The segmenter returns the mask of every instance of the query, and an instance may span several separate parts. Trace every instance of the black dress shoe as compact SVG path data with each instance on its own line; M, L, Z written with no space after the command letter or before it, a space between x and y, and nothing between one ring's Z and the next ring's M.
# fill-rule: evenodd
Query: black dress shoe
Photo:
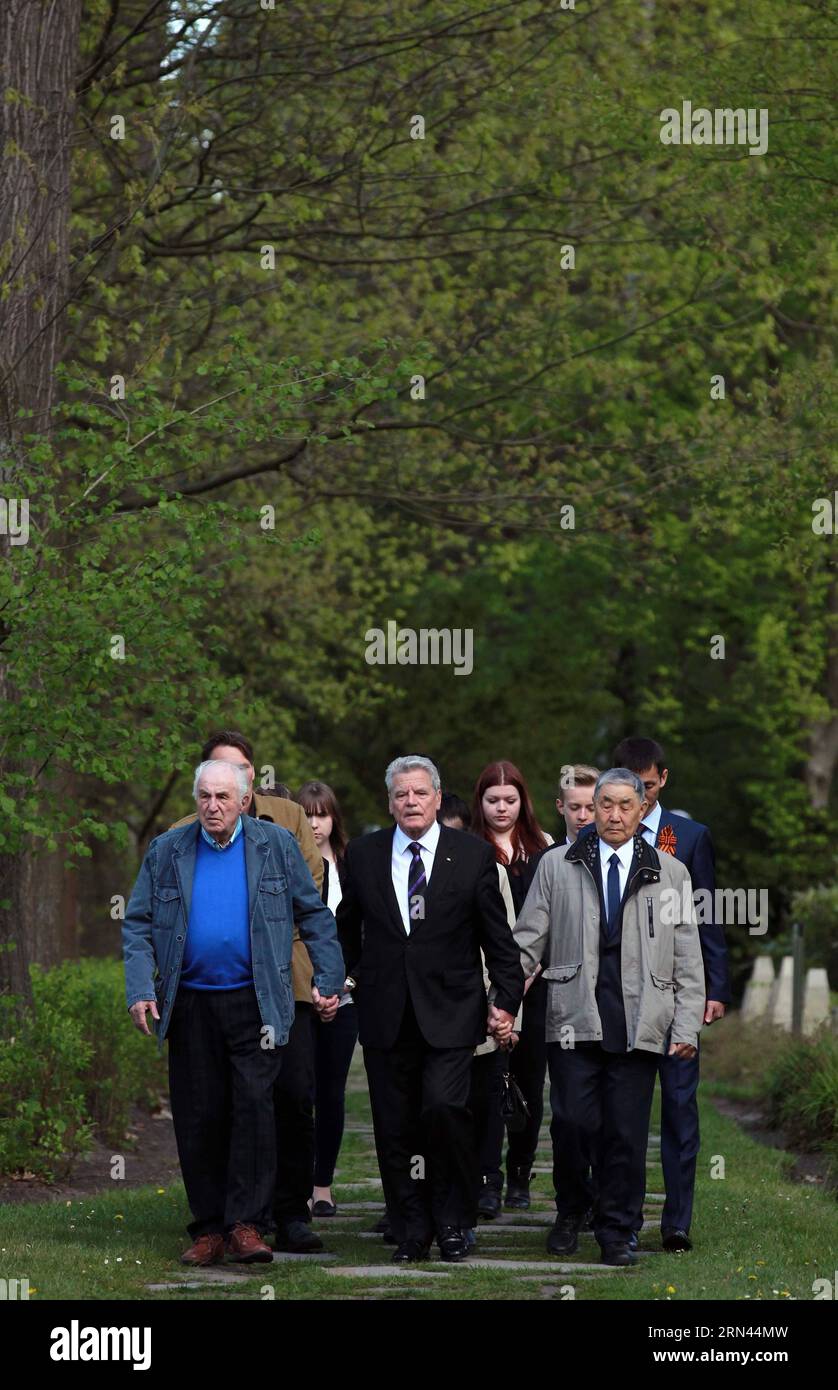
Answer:
M663 1249L670 1252L684 1252L692 1249L692 1243L687 1232L680 1228L662 1228L661 1235Z
M615 1242L602 1246L600 1262L607 1265L623 1267L635 1266L638 1262L637 1254L630 1250L627 1242Z
M548 1236L547 1243L547 1249L549 1253L559 1256L571 1255L578 1250L578 1235L582 1218L575 1216L562 1217L558 1216Z
M275 1239L275 1246L278 1251L301 1254L323 1251L325 1247L320 1237L311 1228L307 1222L297 1220L288 1222L278 1227Z
M477 1202L477 1212L479 1217L484 1220L494 1220L499 1214L501 1210L501 1188L489 1182L484 1178L480 1195Z
M313 1203L311 1210L312 1217L323 1218L334 1217L337 1212L336 1204L322 1200L318 1200Z
M398 1245L392 1256L392 1262L397 1264L426 1261L429 1257L429 1246L414 1240L408 1240Z
M507 1209L518 1210L525 1210L530 1208L530 1197L529 1186L531 1175L531 1171L529 1166L510 1169L507 1175L507 1189L504 1204Z
M457 1227L447 1226L440 1229L437 1239L441 1260L448 1262L459 1262L465 1260L469 1253L469 1245L463 1230Z

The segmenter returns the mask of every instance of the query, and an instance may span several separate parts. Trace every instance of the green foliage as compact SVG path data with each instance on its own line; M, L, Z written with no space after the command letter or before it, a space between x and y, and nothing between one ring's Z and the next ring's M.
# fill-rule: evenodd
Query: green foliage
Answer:
M84 1079L93 1049L84 1041L79 1020L50 1012L15 1017L9 996L0 996L0 1173L28 1172L48 1180L67 1175L76 1156L89 1150L93 1128L86 1112Z
M68 1174L76 1157L89 1149L94 1134L110 1145L123 1141L133 1105L152 1107L165 1084L165 1070L154 1046L133 1027L126 1011L122 967L114 960L69 961L52 970L32 969L34 1009L20 1017L13 1014L9 997L0 999L0 1172L28 1171L48 1180Z
M766 1077L764 1090L771 1107L772 1119L786 1131L792 1144L798 1147L827 1153L830 1158L832 1176L838 1181L838 1040L832 1032L823 1029L813 1038L788 1039L779 1059Z
M799 922L803 929L806 966L818 966L827 968L829 980L834 984L838 981L838 884L818 884L794 896L791 906L792 919Z

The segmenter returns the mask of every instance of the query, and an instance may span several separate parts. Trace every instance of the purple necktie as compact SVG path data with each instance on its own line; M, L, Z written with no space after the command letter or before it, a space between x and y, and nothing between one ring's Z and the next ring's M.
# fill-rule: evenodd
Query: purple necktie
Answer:
M422 920L424 916L424 895L426 883L426 877L421 855L421 845L417 842L411 842L409 847L413 855L408 874L408 920Z

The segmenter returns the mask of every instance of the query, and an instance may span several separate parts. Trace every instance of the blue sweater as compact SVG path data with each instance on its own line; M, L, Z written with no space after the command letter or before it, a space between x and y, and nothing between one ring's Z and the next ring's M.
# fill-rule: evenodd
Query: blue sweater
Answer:
M245 856L245 835L241 833L227 849L217 851L198 836L195 871L180 985L184 988L226 990L252 985L253 979L249 925L249 906Z

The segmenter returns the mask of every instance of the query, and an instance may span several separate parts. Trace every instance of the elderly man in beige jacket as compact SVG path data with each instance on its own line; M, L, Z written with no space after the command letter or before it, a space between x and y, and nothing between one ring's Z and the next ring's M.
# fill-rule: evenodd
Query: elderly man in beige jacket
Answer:
M548 954L547 1042L557 1154L557 1219L547 1245L552 1254L574 1253L590 1196L580 1155L592 1158L598 1182L593 1228L606 1265L628 1266L637 1262L629 1242L642 1214L649 1121L658 1057L666 1051L686 1057L694 1055L704 1011L704 978L700 945L688 873L679 861L652 848L638 832L646 802L641 778L627 769L617 767L601 774L594 789L595 832L580 836L572 846L555 846L543 854L515 930L525 976L531 975Z

